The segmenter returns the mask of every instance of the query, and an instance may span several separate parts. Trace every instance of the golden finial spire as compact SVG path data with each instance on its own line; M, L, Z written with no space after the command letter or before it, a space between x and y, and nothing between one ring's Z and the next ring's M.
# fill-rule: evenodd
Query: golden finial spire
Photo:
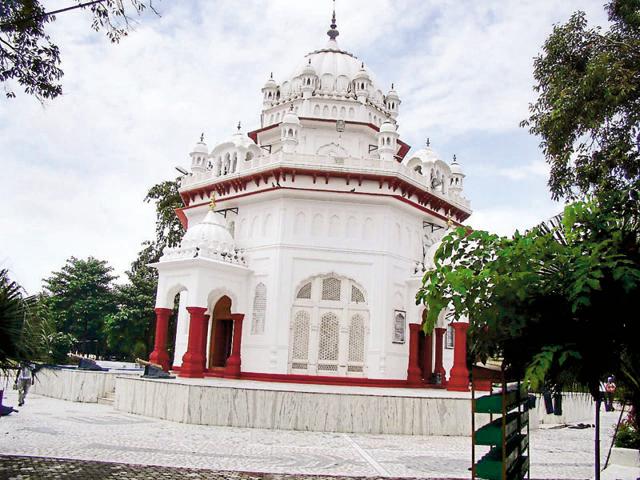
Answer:
M214 212L216 205L215 193L214 193L211 194L211 199L209 205L209 209Z

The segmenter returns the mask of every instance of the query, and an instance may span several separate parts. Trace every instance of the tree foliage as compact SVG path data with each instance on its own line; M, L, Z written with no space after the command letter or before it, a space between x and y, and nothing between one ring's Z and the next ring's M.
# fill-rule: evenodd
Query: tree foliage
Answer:
M544 45L542 54L536 58L534 66L535 89L538 93L537 101L530 106L530 117L522 123L530 128L531 133L541 136L541 146L551 169L549 187L555 200L563 197L575 199L584 194L596 194L614 189L621 190L637 184L640 180L640 0L613 0L606 7L611 24L609 29L590 28L584 12L576 12L566 24L556 26Z
M6 97L15 97L15 93L9 82L16 82L27 94L35 96L41 100L54 98L62 94L62 86L60 82L63 72L60 67L60 50L51 40L46 29L56 19L55 15L47 13L41 0L3 0L0 4L0 81L4 84ZM102 0L83 7L91 11L92 15L91 28L97 31L104 31L111 42L117 43L120 39L128 34L132 20L131 16L140 14L147 8L153 9L152 3L139 0ZM76 0L77 4L90 3L83 0Z
M5 368L13 361L20 361L28 356L28 346L23 340L22 332L23 333L28 307L27 301L24 297L23 291L19 284L9 278L8 272L5 268L0 271L0 367Z
M184 230L175 213L175 209L183 205L179 195L177 181L165 181L151 187L145 198L145 202L154 202L156 210L156 238L151 242L143 242L142 249L126 274L128 281L123 285L117 286L115 292L119 310L106 319L105 330L110 351L121 358L133 359L148 356L152 349L155 330L155 316L154 309L158 278L157 271L148 265L158 261L165 247L177 245L181 240ZM173 316L170 324L170 338L175 326L175 316ZM173 344L169 338L169 344Z
M624 201L623 193L616 193L607 198L576 202L566 207L563 214L551 222L542 224L523 234L517 232L511 237L503 237L479 230L471 232L461 227L446 235L435 257L436 268L425 275L424 284L416 298L428 307L427 328L432 328L440 312L448 307L454 319L470 318L469 339L472 360L484 361L489 358L502 358L505 366L516 375L525 377L536 387L546 380L561 384L574 381L587 385L593 394L597 394L600 380L613 373L627 387L632 401L640 408L640 355L636 342L640 335L640 323L633 313L640 310L640 228L637 203Z
M104 324L107 316L115 313L117 309L112 283L115 278L112 274L112 268L104 261L90 257L83 259L70 257L60 271L52 273L50 277L44 280L46 295L43 299L50 316L59 331L70 334L78 339L80 351L104 354L108 351L104 330Z
M156 238L152 244L158 259L165 247L173 247L179 244L182 237L185 231L174 210L183 206L181 198L178 191L178 179L171 181L165 181L155 185L149 190L145 198L145 202L155 202L156 214Z
M115 287L115 296L118 307L117 311L106 318L105 331L110 352L120 358L134 360L138 357L146 358L151 351L154 328L155 313L154 315L155 296L157 285L157 272L147 264L157 261L154 245L148 243L138 255L137 259L132 263L131 270L127 271L127 283Z

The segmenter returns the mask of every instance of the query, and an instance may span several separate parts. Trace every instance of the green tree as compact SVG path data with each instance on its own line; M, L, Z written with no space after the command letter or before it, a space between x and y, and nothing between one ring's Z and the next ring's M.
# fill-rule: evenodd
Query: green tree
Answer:
M182 206L182 202L178 192L178 180L162 182L151 187L143 201L154 202L156 210L156 233L154 241L143 243L142 248L127 274L127 283L116 287L117 311L106 318L105 331L110 350L121 358L132 359L139 357L147 357L152 350L155 331L155 316L154 309L158 278L157 271L148 265L158 261L165 247L178 245L184 232L184 230L174 210ZM170 318L168 345L173 345L172 338L175 334L176 314ZM169 347L170 358L173 352Z
M534 88L538 94L537 101L530 106L530 117L522 123L530 128L530 132L541 137L541 146L551 169L549 185L553 198L579 198L580 195L632 188L637 192L640 175L640 0L612 0L606 6L611 25L605 32L600 28L590 28L584 12L576 12L566 24L556 26L544 45L543 52L535 60L534 76L537 83Z
M132 264L131 270L127 271L127 284L116 286L115 294L118 305L118 311L106 317L105 331L109 348L112 353L124 359L133 360L137 357L146 358L151 351L153 337L155 295L157 286L157 272L147 264L157 261L157 256L153 244L147 244L138 255L138 257Z
M156 238L152 244L158 260L164 247L173 247L179 244L185 231L176 214L175 210L183 206L181 198L178 191L178 179L170 181L165 181L155 185L149 190L144 200L148 203L155 202L156 214Z
M9 278L8 272L5 268L0 271L0 370L5 370L15 363L28 358L30 351L30 346L25 340L23 333L28 312L28 301L25 299L23 291L19 284Z
M88 1L76 0L77 5L48 13L40 0L3 0L0 4L0 82L4 83L6 96L10 98L16 96L9 82L17 82L27 94L35 96L41 100L54 98L63 93L60 81L64 73L60 67L60 52L58 46L53 43L46 31L46 27L57 19L55 15L76 8L90 9L93 17L90 27L97 31L105 31L110 41L115 43L128 34L132 15L139 15L147 8L153 9L152 1L147 2L140 0L94 0Z
M104 324L107 316L116 312L117 308L112 283L115 277L111 274L112 268L104 261L89 257L85 259L70 257L60 271L52 273L50 277L44 280L46 297L45 302L58 331L70 334L77 338L79 342L79 349L88 353L107 354L107 347L104 332Z

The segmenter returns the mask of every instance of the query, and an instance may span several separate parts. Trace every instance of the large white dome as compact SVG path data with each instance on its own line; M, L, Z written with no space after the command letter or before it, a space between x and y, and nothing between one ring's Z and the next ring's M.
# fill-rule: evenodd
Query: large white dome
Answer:
M365 72L371 81L370 97L375 103L382 104L384 100L384 94L377 84L374 75L356 56L340 48L335 40L331 39L324 48L308 53L293 72L281 84L281 92L284 99L299 92L302 86L301 76L309 71L310 64L319 80L319 93L346 95L351 88L351 84L361 70Z

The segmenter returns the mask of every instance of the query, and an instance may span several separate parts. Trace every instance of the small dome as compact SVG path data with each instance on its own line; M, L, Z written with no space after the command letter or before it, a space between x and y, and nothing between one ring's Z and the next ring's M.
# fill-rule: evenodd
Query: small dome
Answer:
M399 100L399 97L397 93L394 88L394 87L393 83L392 86L390 90L387 95L387 99L398 100Z
M185 234L180 244L181 248L191 248L203 246L211 248L232 249L235 247L233 239L229 231L224 223L222 215L216 213L210 209L204 219L199 223L189 228Z
M303 75L316 75L316 71L312 64L311 63L311 58L309 58L308 62L303 69L301 73Z
M451 172L452 174L456 175L460 175L464 176L464 173L460 164L455 161L450 164Z
M202 137L201 136L201 140L196 144L192 150L191 154L208 154L208 148Z
M380 129L380 133L397 133L395 124L388 120L384 120L386 121L381 125Z
M277 88L277 85L274 79L273 78L273 74L271 74L270 77L265 84L263 88L266 89L273 89Z
M299 118L296 113L292 110L288 110L286 114L283 116L282 123L293 124L299 125L300 123Z
M426 147L415 152L410 158L419 158L423 162L427 163L429 162L433 163L439 159L437 153L429 147Z
M365 79L369 80L371 79L369 74L365 68L363 63L362 63L360 68L354 77L354 80L361 79Z

